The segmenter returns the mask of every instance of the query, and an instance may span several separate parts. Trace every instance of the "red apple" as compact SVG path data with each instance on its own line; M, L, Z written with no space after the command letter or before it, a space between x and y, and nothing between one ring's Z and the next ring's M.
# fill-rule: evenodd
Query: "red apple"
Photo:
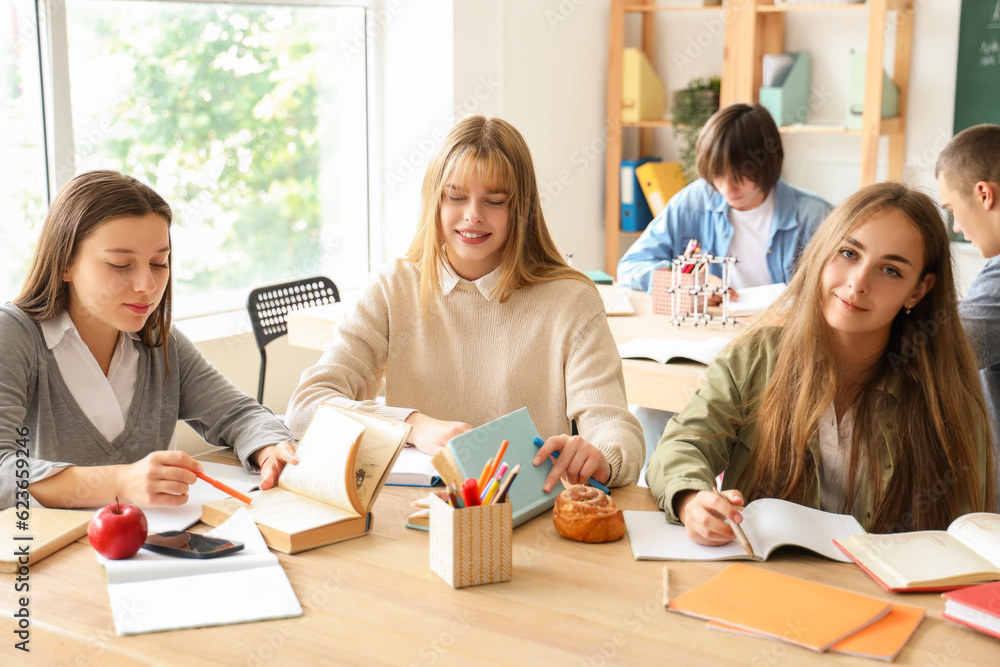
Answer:
M147 520L141 509L132 505L120 504L116 498L115 504L106 506L97 511L89 522L87 534L91 545L104 557L115 560L129 558L136 554L147 539Z

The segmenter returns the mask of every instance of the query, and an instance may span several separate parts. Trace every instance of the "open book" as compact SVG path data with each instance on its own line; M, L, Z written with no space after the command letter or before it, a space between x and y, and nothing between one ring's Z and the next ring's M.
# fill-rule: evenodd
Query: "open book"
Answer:
M316 412L296 450L300 464L285 466L276 488L250 494L253 501L249 510L269 546L285 553L294 553L366 534L371 526L370 511L410 431L410 425L330 404L323 404ZM203 505L202 521L217 526L245 504L231 498Z
M302 609L286 575L276 556L270 552L248 513L243 509L222 525L205 535L244 543L244 549L231 555L210 559L177 558L142 549L130 559L109 560L96 553L97 559L106 569L110 602L116 630L119 635L132 635L159 631L219 625L298 616L302 614Z
M622 358L648 358L664 364L674 360L691 360L707 365L731 342L732 338L720 337L714 337L699 341L676 339L638 338L617 345L619 353Z
M889 592L948 590L961 586L1000 580L1000 514L986 513L972 513L958 518L944 531L923 531L894 534L866 534L837 539L836 545Z
M801 547L833 560L850 562L833 544L832 539L866 532L853 516L830 513L778 499L762 498L749 503L743 511L743 521L740 525L753 548L755 561L763 561L778 547L787 545ZM624 515L631 548L636 560L684 560L699 561L741 559L751 559L736 540L724 546L707 546L698 544L688 537L684 526L669 523L663 513L658 511L625 511Z

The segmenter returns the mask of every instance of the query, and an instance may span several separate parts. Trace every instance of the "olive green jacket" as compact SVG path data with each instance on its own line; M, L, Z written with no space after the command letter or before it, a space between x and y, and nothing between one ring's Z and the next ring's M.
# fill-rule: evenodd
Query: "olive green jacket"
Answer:
M750 461L757 425L753 418L754 406L766 387L777 359L780 327L766 327L750 338L729 346L709 366L703 385L691 398L686 408L669 421L648 466L646 479L653 496L670 521L679 522L672 507L675 494L688 490L712 490L717 475L724 472L723 489L733 488ZM876 417L881 434L880 460L883 487L889 480L902 449L891 423L891 408L899 398L899 388L891 382ZM820 452L818 434L814 434L806 443L812 454L812 469L808 471L805 505L819 509L822 490L819 483ZM854 516L867 530L871 521L872 497L866 482L862 481ZM980 468L980 494L985 498L986 460L985 436L978 443Z

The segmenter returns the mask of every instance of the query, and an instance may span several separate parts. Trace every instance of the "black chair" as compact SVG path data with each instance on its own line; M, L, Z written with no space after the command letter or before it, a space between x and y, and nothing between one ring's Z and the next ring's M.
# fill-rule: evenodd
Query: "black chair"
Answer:
M270 342L287 334L287 321L289 312L300 309L340 301L339 292L333 281L325 277L319 276L256 288L249 293L247 307L255 339L261 356L257 398L258 402L262 404L266 369L266 353L265 348Z

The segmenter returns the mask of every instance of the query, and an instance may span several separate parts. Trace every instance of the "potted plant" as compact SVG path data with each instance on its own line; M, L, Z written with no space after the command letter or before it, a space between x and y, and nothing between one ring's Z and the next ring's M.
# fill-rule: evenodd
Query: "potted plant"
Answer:
M672 111L674 135L682 141L679 151L679 161L683 168L686 179L690 182L698 178L695 162L695 147L698 134L701 128L719 107L721 81L719 77L703 78L699 77L691 80L685 89L676 92Z

